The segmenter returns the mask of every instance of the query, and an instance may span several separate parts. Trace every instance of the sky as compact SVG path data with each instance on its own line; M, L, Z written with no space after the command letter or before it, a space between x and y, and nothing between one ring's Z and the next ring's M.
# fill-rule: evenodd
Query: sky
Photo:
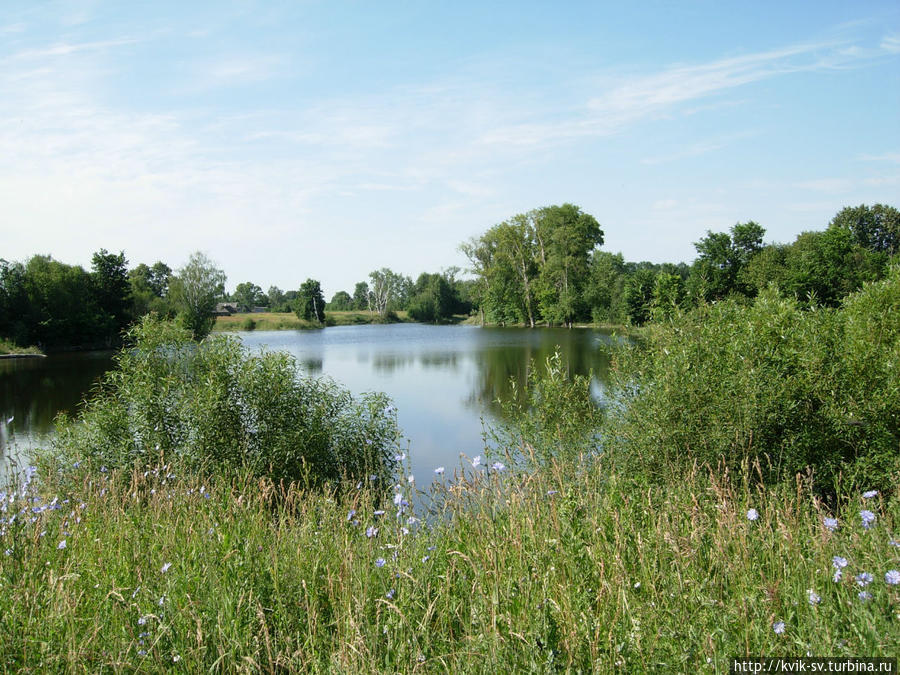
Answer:
M0 259L24 261L38 253L88 268L93 251L124 251L130 266L162 260L177 270L195 250L203 251L227 273L229 290L244 281L291 291L308 278L319 279L328 298L384 266L411 276L467 264L458 244L519 213L550 204L574 203L601 222L607 249L634 261L693 261L698 238L752 219L767 229L766 241L790 242L802 231L823 229L843 206L882 203L900 207L900 3L889 2L493 2L293 1L137 2L0 0Z

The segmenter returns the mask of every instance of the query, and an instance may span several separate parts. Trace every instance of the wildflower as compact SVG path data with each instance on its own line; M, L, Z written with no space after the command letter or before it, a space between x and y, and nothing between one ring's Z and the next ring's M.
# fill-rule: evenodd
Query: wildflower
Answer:
M148 617L142 616L137 620L138 625L145 625Z
M141 586L138 586L134 591L131 597L133 600L141 589Z
M66 539L62 539L57 546L57 549L64 549L67 547L67 543Z
M859 512L862 522L862 526L867 530L874 521L875 521L876 517L872 511L868 510L862 510Z
M864 492L862 496L867 499L871 499L875 497L879 494L878 490L871 490Z
M548 490L547 492L547 496L552 496L558 494L558 491L556 490Z
M173 563L168 562L163 565L161 569L161 573L166 573L170 568L172 564Z
M376 516L380 516L385 514L385 511L380 509L378 510L376 510L372 513Z
M407 481L410 485L411 484L415 482L415 479L413 475L409 475L407 479Z
M473 468L476 468L481 465L482 459L480 455L479 456L475 456L472 460L472 464Z
M384 566L386 562L384 558L383 558L378 557L375 561L375 566L379 568L381 568Z
M862 572L856 576L856 581L858 585L863 587L867 585L872 582L873 578L871 574L867 572Z
M406 458L406 454L404 453L399 453L394 456L394 461L399 462L403 462Z
M350 509L348 512L346 519L349 523L353 517L356 513L356 509Z
M889 585L896 585L900 584L900 571L896 570L890 570L885 573L885 583Z
M430 556L428 555L426 555L422 558L422 562L423 564L427 562L430 558Z
M825 528L832 532L836 531L838 528L838 521L836 518L826 517L823 520Z
M505 465L498 461L497 461L492 464L492 469L498 472L502 472L505 468Z
M147 655L147 651L143 649L142 649L137 652L139 656L145 656Z
M442 466L435 469L434 472L437 475L441 475L444 473L445 469L446 468Z
M758 511L754 508L750 508L747 512L746 516L749 521L756 521L759 517Z
M872 594L867 591L861 591L858 593L858 597L860 601L866 601L872 598Z
M821 601L821 597L812 589L807 589L807 595L809 604L814 605L818 605Z
M396 506L400 506L403 500L402 494L400 493L396 493L393 499L393 502Z
M371 526L366 529L365 534L367 538L371 538L377 536L378 532L378 528L374 527L375 526Z
M393 599L395 594L395 589L391 588L386 594L386 597L389 599Z
M177 654L175 654L174 656L173 654L172 661L175 663L179 662L181 660L181 656Z
M785 631L785 623L782 621L777 621L773 623L772 627L775 634L783 634Z
M833 576L833 582L836 583L840 583L842 579L842 570L840 569L836 569Z
M900 547L900 541L894 540L896 539L891 538L888 543L889 546L896 547Z
M164 605L165 599L165 595L164 595L160 597L158 601L158 606L162 607Z
M834 556L832 559L832 564L836 569L840 569L846 567L848 563L847 559L843 557L839 556Z
M436 546L433 545L428 547L427 548L428 551L432 551L436 550Z

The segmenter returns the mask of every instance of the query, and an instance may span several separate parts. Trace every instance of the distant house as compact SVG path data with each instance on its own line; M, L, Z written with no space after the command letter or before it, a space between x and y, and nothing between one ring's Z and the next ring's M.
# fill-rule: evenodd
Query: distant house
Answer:
M217 316L230 316L238 312L238 309L236 305L232 303L217 303L214 314Z
M268 312L269 307L254 306L256 307L252 307L250 311L253 313L261 313Z

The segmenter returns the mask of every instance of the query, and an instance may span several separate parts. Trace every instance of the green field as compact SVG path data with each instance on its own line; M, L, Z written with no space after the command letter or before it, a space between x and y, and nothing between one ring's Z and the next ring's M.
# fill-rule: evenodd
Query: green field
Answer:
M251 313L243 313L217 317L213 331L272 330L294 330L315 329L332 326L369 324L390 322L373 312L365 311L327 311L325 325L301 319L292 313L275 313L271 312ZM398 321L408 321L406 311L399 311L395 313Z

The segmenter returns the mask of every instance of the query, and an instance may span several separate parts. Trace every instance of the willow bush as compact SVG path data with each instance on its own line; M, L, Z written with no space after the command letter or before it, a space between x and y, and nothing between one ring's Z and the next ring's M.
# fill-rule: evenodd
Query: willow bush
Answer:
M188 331L152 318L146 318L127 334L127 347L116 356L117 368L107 374L77 420L61 419L55 451L69 459L85 459L108 468L150 464L177 458L181 465L212 470L237 468L278 481L302 481L315 484L347 478L373 477L383 485L391 480L399 435L395 408L384 394L368 394L356 399L329 379L303 377L294 359L289 354L264 351L251 353L234 336L214 335L196 345Z
M841 479L861 488L888 489L900 471L900 269L894 268L886 279L866 286L846 298L841 308L803 310L795 300L781 298L773 291L763 292L749 308L728 301L707 305L649 329L641 344L619 349L613 361L615 383L607 409L603 440L608 454L619 464L654 479L671 480L695 463L738 468L746 462L759 462L764 482L776 482L809 471L821 492L837 493Z

